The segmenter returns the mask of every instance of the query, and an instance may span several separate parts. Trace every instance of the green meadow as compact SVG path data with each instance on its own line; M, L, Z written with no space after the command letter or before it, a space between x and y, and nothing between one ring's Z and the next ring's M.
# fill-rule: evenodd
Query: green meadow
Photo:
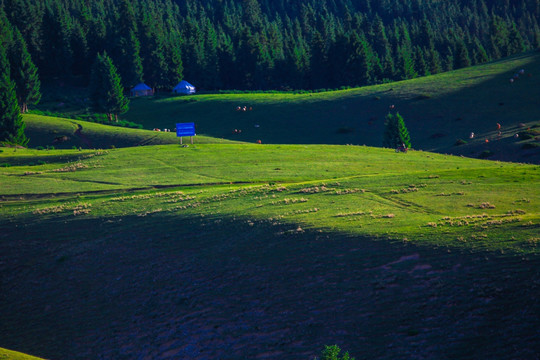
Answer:
M143 125L146 130L120 128L83 121L30 114L24 116L31 148L0 147L0 346L49 359L186 359L313 359L326 345L337 344L358 359L428 358L433 359L525 359L537 357L540 272L540 170L535 127L539 122L536 90L540 76L539 54L533 53L503 61L404 82L324 93L203 94L189 97L160 96L133 100L126 119ZM403 154L380 147L384 118L391 104L404 115L415 149ZM196 121L198 136L181 146L174 133L151 131L187 121ZM507 79L522 67L531 75L510 84ZM6 350L0 350L0 359L27 359ZM474 159L486 150L492 152L488 159ZM502 123L501 137L495 132L495 123ZM456 139L468 139L466 144L455 146ZM253 110L237 111L236 107L245 105ZM527 131L531 138L513 137ZM49 96L42 109L55 102ZM471 140L466 137L473 130L478 136Z
M9 350L0 348L0 359L21 360L40 360L40 358L35 357Z
M536 252L539 213L538 202L539 166L475 160L423 152L396 153L392 150L355 146L309 145L239 145L197 144L185 148L178 145L154 146L93 151L63 150L6 150L0 154L0 162L5 166L0 175L3 186L0 194L6 202L1 211L15 219L43 213L72 213L73 207L89 205L87 217L101 217L161 212L170 213L180 212L230 217L240 216L257 221L266 221L271 218L309 228L331 229L355 235L390 237L414 242L505 251ZM179 211L175 198L180 191L190 198ZM118 198L119 193L122 201L110 203L111 197ZM24 199L24 208L14 200ZM473 233L475 240L466 241Z
M172 96L165 92L153 97L131 99L130 109L124 118L135 123L142 124L145 129L163 128L174 129L177 122L195 122L198 134L214 138L253 143L258 140L272 144L343 144L381 146L385 117L390 110L399 112L404 118L411 135L415 149L497 160L536 163L540 162L538 99L536 90L540 85L540 52L530 52L493 62L430 76L398 82L337 91L217 94L200 93L192 96ZM142 135L133 130L128 138L107 131L101 139L94 137L87 141L74 134L78 120L73 120L69 128L55 125L51 128L37 116L26 115L31 147L53 145L54 137L67 135L69 140L55 146L62 148L80 147L87 148L101 148L171 143L175 141L173 134ZM86 111L83 105L87 94L80 89L62 89L45 87L43 100L38 109L76 116ZM524 73L511 84L508 80L523 68ZM88 125L89 137L97 131ZM236 110L245 106L247 111ZM496 124L501 124L500 134ZM470 140L471 131L476 135Z
M490 159L535 163L540 160L538 141L540 122L538 111L538 92L530 90L540 88L540 53L534 52L499 61L431 76L387 84L344 90L315 93L205 94L177 97L162 96L133 100L126 119L144 125L145 129L174 127L175 122L196 122L198 131L213 137L252 142L260 140L264 143L299 144L345 144L381 146L385 117L391 106L404 117L416 149L476 157L488 150ZM522 68L526 72L511 84L509 79ZM532 130L531 136L515 138L516 134L528 131ZM238 106L247 107L247 111L236 111ZM497 123L502 125L498 135ZM471 132L475 133L474 139L469 138ZM243 130L239 135L234 129ZM465 142L458 146L458 139Z

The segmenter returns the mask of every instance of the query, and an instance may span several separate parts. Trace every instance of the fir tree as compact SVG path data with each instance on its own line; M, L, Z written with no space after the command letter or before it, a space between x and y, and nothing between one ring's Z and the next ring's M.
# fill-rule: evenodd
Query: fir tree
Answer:
M455 54L456 54L455 61L455 68L460 68L467 67L471 65L471 62L468 50L463 40L459 40L457 43Z
M404 121L402 117L399 113L394 114L388 113L386 117L385 125L385 129L383 139L383 146L390 148L396 148L403 145L407 148L411 148L411 142L409 133L407 129Z
M14 82L10 79L10 66L4 46L1 42L0 45L0 141L3 141L24 146L29 142L24 133L25 125L22 119L17 101Z
M92 70L90 89L90 96L94 109L98 112L106 113L111 122L114 115L116 122L119 114L125 113L128 110L129 100L124 97L120 77L117 72L116 68L112 62L111 58L105 53L102 55L98 54Z
M353 34L350 43L351 52L347 62L347 69L353 84L358 86L361 85L365 85L371 82L372 78L373 63L372 60L372 52L365 38L363 35Z
M129 0L121 0L120 2L117 23L117 43L114 49L114 57L116 62L119 66L120 75L123 80L124 87L131 87L143 81L143 67L140 52L140 42L137 35L138 31L135 15L135 12L131 3Z
M515 24L513 24L513 25L509 32L508 43L508 54L510 55L522 52L526 50L527 48L522 37Z
M166 49L166 56L168 67L167 65L166 80L169 82L163 85L172 88L179 82L183 79L183 67L180 44L180 39L177 34L173 34L169 41L169 45Z
M326 82L327 56L326 42L320 32L316 31L313 36L311 43L310 60L310 73L311 83L313 88L321 88L325 86Z
M21 113L24 113L28 111L28 105L37 104L41 98L40 87L40 82L37 68L34 64L27 50L26 44L20 32L16 29L14 29L14 37L10 52L11 76L16 86L16 94Z

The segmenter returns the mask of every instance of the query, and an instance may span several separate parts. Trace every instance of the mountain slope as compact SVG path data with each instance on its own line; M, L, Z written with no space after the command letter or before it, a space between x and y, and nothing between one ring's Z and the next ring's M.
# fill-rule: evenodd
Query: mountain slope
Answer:
M374 146L381 146L385 115L391 110L400 112L404 117L412 138L413 148L476 157L486 151L491 153L490 159L538 163L540 159L540 149L534 139L514 138L515 134L540 125L539 91L540 85L540 53L532 52L495 62L432 76L394 83L333 92L296 94L287 93L269 94L203 94L186 97L159 97L133 100L126 116L130 121L141 123L147 128L173 126L175 122L195 121L200 131L211 136L251 142L279 143L363 144ZM508 80L522 69L524 73L512 83ZM457 139L465 140L468 144L455 146ZM501 124L501 137L498 136L497 123ZM247 111L237 111L238 106L247 107ZM470 132L475 132L475 139L469 139ZM532 128L532 138L538 135Z

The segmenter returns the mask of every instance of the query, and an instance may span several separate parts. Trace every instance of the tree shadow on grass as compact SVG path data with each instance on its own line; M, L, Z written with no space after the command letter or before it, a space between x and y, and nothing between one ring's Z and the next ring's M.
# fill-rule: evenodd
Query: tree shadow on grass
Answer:
M168 359L227 359L250 358L309 359L320 352L324 344L337 344L357 358L385 359L406 358L495 358L500 359L533 358L536 350L539 306L536 296L540 280L538 257L503 256L490 253L468 253L442 248L437 249L318 231L303 230L294 224L263 222L242 218L191 217L157 213L142 217L130 216L102 219L56 218L30 223L19 220L1 221L2 234L0 238L1 269L0 322L1 346L54 359Z

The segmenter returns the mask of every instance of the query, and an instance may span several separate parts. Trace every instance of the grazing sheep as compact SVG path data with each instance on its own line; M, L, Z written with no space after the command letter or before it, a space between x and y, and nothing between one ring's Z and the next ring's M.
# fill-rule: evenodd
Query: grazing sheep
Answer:
M69 140L69 137L65 136L58 136L57 138L56 136L53 142L54 143L62 143Z

